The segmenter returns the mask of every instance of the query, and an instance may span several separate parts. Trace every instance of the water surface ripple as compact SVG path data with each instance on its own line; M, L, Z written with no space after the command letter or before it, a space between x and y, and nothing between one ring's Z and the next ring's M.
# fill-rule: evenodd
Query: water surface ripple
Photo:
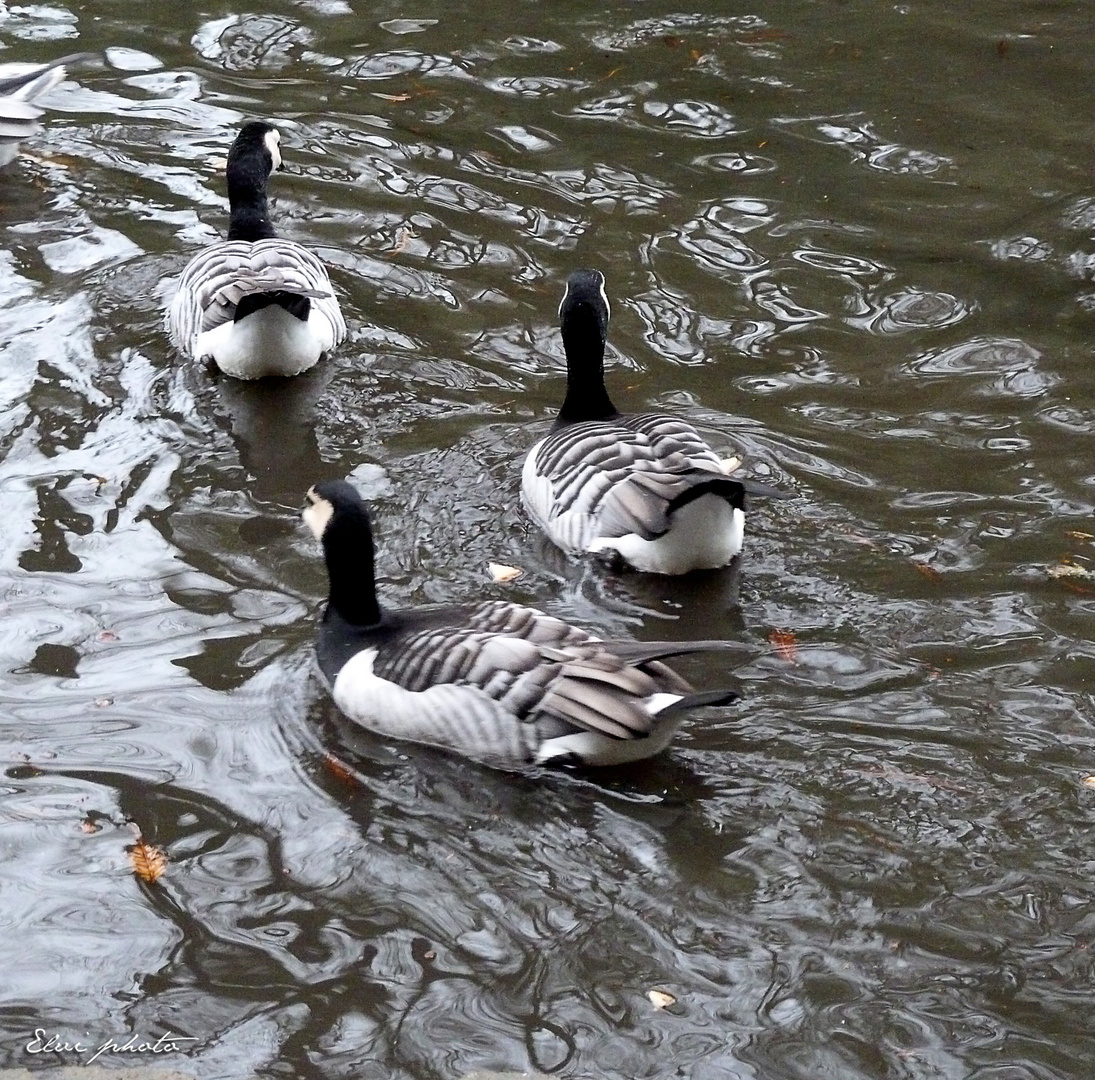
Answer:
M9 60L100 49L109 59L56 91L45 132L0 179L0 592L4 600L0 807L0 1042L8 1065L45 1064L24 1049L37 1027L70 1041L172 1031L194 1040L162 1064L206 1078L268 1075L425 1080L500 1069L578 1078L727 1080L1078 1080L1092 1069L1095 913L1092 693L1095 552L1092 363L1095 197L1090 167L1090 29L1078 6L817 4L788 0L727 14L724 5L444 5L272 0L249 11L56 3L5 9L0 34ZM753 660L695 659L684 666L699 684L738 679L744 701L690 720L670 754L629 772L593 778L513 777L351 731L311 674L310 637L325 581L315 545L296 519L302 491L318 478L351 475L377 508L383 593L395 604L506 595L625 638L724 637L753 645ZM548 427L565 385L555 312L566 274L584 264L605 269L613 304L608 381L620 407L674 409L795 499L754 504L741 574L658 581L567 560L536 535L516 506L520 456ZM224 231L227 205L216 163L243 117L277 118L288 166L270 182L278 228L326 259L351 329L339 355L287 386L247 387L177 362L159 326L168 284L196 249ZM136 880L126 851L138 833L169 854L167 874L153 887ZM489 584L489 560L526 568L513 586Z

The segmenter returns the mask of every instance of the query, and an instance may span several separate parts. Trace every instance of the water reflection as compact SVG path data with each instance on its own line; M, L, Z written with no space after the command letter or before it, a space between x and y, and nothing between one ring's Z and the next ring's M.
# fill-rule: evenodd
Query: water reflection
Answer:
M77 1035L180 1030L196 1040L180 1070L236 1078L264 1069L327 1077L459 1077L474 1069L542 1070L569 1077L967 1077L1080 1077L1089 1069L1092 893L1084 845L1095 819L1090 711L1092 585L1045 570L1092 563L1090 244L1095 198L1074 134L1084 126L1085 26L1062 8L1030 28L1002 27L999 11L788 7L759 13L492 8L468 18L436 5L362 15L341 0L315 0L246 13L105 12L98 18L64 4L10 8L0 28L12 60L105 49L108 64L58 88L40 141L0 176L0 554L4 863L0 867L3 1046L16 1066L35 1026ZM382 591L395 604L506 595L616 636L737 640L739 653L692 660L696 682L740 681L745 704L690 720L670 756L607 777L505 776L346 729L313 676L309 648L324 582L318 549L297 519L300 494L317 479L349 474L378 506ZM679 411L796 499L754 503L741 566L665 585L565 558L534 532L516 505L520 459L555 416L564 376L555 307L569 270L601 265L617 299L608 369L622 404ZM194 247L223 231L226 210L213 165L243 116L279 117L292 160L277 193L277 220L330 264L354 332L332 363L284 386L243 386L178 363L160 329L163 293ZM126 854L137 829L171 859L156 886L138 884ZM488 560L524 568L513 586L488 581Z

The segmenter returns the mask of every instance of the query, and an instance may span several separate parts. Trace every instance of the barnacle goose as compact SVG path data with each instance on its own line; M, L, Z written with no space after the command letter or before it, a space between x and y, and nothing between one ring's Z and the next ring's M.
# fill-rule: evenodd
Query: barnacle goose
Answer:
M63 80L67 74L65 65L97 58L94 53L78 53L64 56L45 64L11 63L0 65L0 167L6 166L18 155L20 141L35 135L42 131L37 119L45 110L36 103Z
M330 592L317 637L317 661L337 705L350 719L381 735L442 747L498 768L518 768L535 763L610 765L647 758L666 748L688 708L729 703L739 696L729 689L697 694L661 658L706 650L742 648L726 642L629 643L602 641L587 632L529 607L498 600L460 606L429 606L399 611L381 609L376 596L373 541L369 514L358 492L344 481L318 483L308 491L303 517L324 549Z
M185 268L165 320L171 341L183 355L212 360L224 373L244 379L295 375L311 367L345 337L346 326L326 269L316 256L297 243L276 236L268 214L266 181L272 171L281 168L280 133L268 123L250 122L241 129L228 153L227 184L231 215L227 241L217 242L195 256Z
M746 492L779 496L779 491L758 483L730 478L726 472L738 465L737 459L722 460L689 423L667 414L620 415L604 386L603 359L610 311L602 272L585 268L570 275L559 311L567 368L567 393L552 431L529 451L522 472L522 500L529 514L555 544L570 553L593 552L618 556L638 570L670 575L725 566L741 551L744 528L744 499Z

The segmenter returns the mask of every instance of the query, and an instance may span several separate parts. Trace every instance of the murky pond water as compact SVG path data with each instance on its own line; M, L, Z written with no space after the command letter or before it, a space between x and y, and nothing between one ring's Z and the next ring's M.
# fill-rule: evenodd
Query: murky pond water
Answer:
M1055 573L1094 568L1095 194L1090 13L1083 3L644 3L382 4L305 0L253 8L51 4L8 9L0 23L5 60L109 48L110 63L57 90L47 131L0 179L0 594L3 598L0 1015L8 1064L44 1064L26 1049L35 1029L86 1042L169 1031L191 1040L164 1063L200 1076L456 1078L476 1069L540 1070L571 1078L1071 1080L1090 1075L1095 1049L1093 991L1095 771L1095 581ZM384 594L395 603L508 595L613 635L725 637L755 645L755 658L734 667L744 702L692 718L670 753L638 769L590 780L516 777L346 731L312 675L310 645L325 575L296 512L316 479L351 474L376 503ZM564 385L555 311L566 274L583 264L605 269L613 302L609 381L619 406L675 409L796 497L754 506L741 574L661 582L566 560L534 533L516 507L521 455L547 427ZM222 180L210 163L249 117L279 120L288 168L271 182L276 224L329 263L352 333L336 358L286 387L244 386L179 363L159 327L165 290L192 253L226 227ZM171 858L156 886L139 883L126 853L137 831ZM707 656L683 666L698 685L727 679L726 660ZM489 559L526 568L514 586L489 583Z

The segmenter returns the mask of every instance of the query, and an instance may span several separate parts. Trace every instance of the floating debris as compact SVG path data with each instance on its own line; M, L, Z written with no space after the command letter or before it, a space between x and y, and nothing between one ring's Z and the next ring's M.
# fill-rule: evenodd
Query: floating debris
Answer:
M162 848L147 843L143 840L139 840L136 844L130 847L128 851L135 874L144 881L150 884L155 883L165 872L168 860L166 855Z

